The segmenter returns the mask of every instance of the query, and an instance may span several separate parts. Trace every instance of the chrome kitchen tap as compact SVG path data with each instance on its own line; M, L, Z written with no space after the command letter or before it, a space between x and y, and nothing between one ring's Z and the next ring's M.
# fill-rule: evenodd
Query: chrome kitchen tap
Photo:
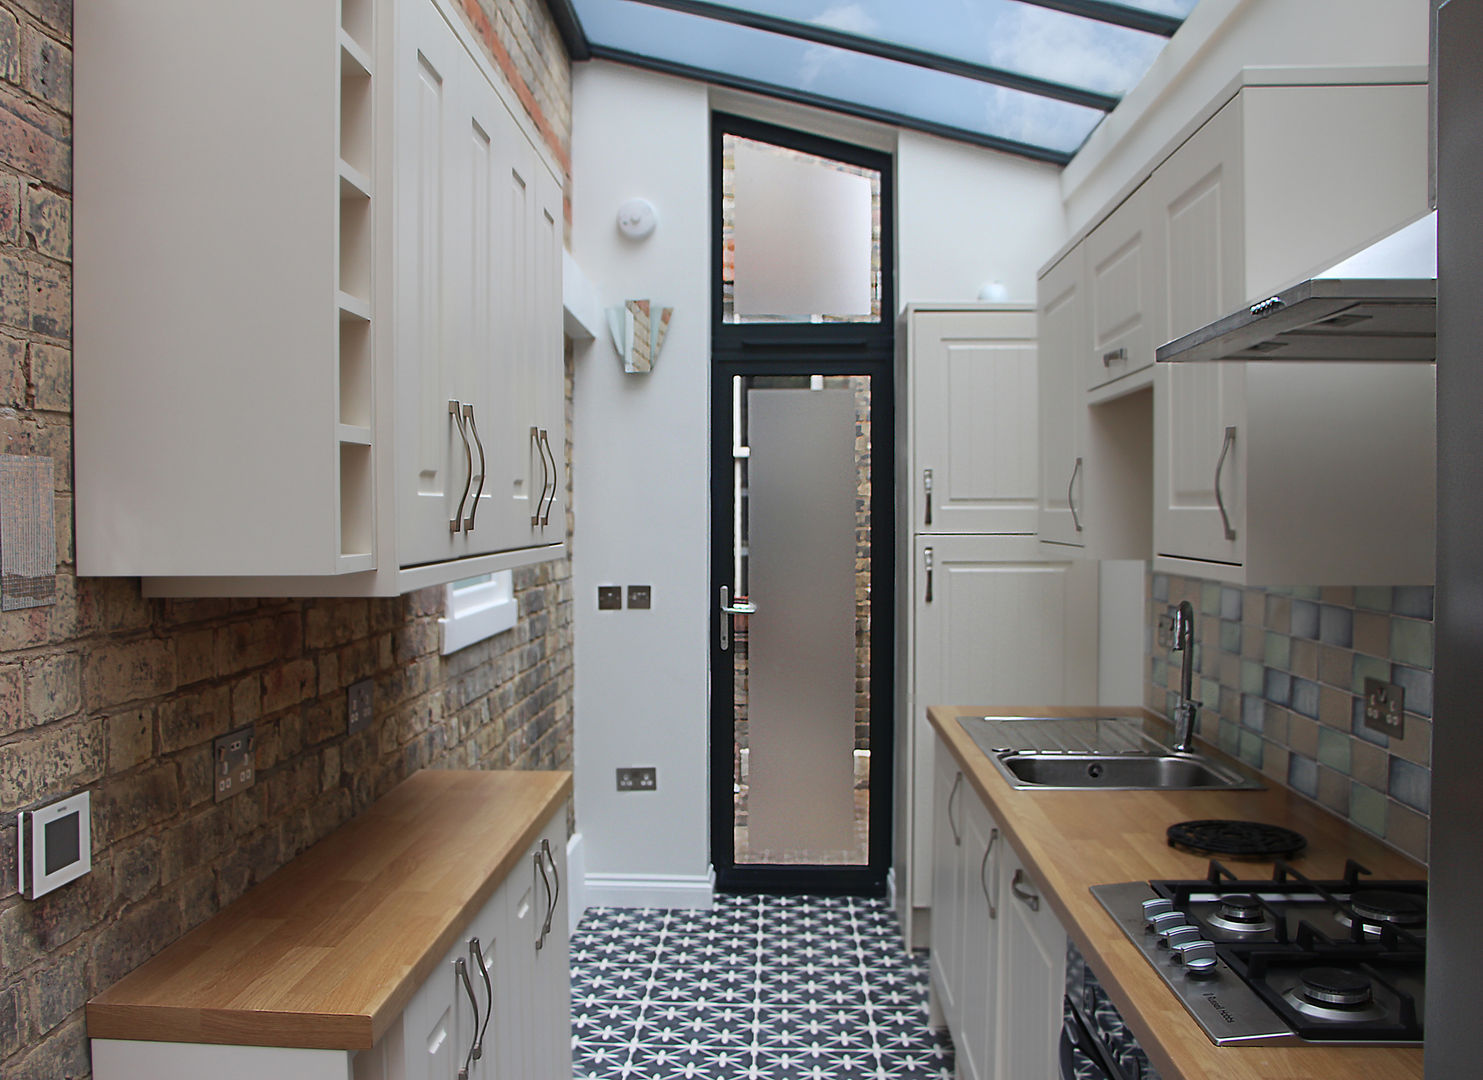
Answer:
M1174 735L1172 749L1184 753L1191 752L1197 712L1202 703L1192 699L1194 635L1194 614L1191 602L1183 601L1171 608L1172 632L1171 651L1182 653L1179 699L1173 710Z

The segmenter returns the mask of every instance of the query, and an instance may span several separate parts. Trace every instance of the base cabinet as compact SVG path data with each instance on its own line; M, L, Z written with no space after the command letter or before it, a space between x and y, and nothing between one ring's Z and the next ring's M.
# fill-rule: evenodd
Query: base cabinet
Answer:
M1058 1052L1067 936L1027 868L1009 846L997 823L940 740L934 797L940 810L934 837L934 895L930 953L931 991L954 1040L959 1080L1055 1080L1058 1076Z

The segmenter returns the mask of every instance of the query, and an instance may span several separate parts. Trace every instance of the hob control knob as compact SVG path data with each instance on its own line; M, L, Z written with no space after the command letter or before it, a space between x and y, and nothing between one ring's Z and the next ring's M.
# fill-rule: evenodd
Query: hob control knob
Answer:
M1177 950L1179 946L1185 943L1202 940L1200 930L1193 926L1186 925L1172 928L1163 936L1164 943L1172 950Z
M1155 916L1173 910L1173 904L1171 900L1166 898L1153 898L1142 902L1142 907L1146 923L1151 926Z
M1185 925L1187 921L1183 913L1172 911L1155 915L1149 924L1155 932L1161 935L1171 928Z
M1176 960L1182 963L1190 973L1209 973L1215 970L1217 962L1215 944L1204 940L1182 941L1174 953Z

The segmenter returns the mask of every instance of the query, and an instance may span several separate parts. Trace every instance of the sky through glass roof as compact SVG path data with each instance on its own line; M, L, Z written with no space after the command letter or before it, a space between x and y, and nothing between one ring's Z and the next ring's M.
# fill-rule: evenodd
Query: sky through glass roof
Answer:
M1067 161L1109 109L1141 78L1196 0L882 0L569 0L592 56L626 61L1059 162Z

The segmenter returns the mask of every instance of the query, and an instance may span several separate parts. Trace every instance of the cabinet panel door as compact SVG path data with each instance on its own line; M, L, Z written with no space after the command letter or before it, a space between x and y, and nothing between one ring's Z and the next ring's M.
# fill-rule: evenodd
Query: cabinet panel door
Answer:
M572 1075L571 1050L568 897L569 885L565 858L566 840L566 813L558 812L542 831L541 842L549 846L550 858L546 867L551 876L549 895L545 879L541 878L540 895L549 897L549 904L543 899L537 906L536 915L549 919L542 946L534 955L531 1031L536 1053L534 1077L566 1077Z
M564 540L566 527L565 405L564 347L561 288L564 218L562 185L538 159L534 167L536 190L532 213L533 229L531 273L534 279L532 321L537 342L531 353L534 370L532 374L538 427L546 434L544 443L551 471L550 484L535 542L552 543Z
M939 746L930 789L933 811L931 828L932 914L930 929L930 961L933 985L948 1027L955 1032L961 1030L962 931L961 916L963 864L962 831L963 800L973 796L965 792L966 782L948 750Z
M931 863L934 809L932 803L934 737L925 710L935 704L1015 705L1036 702L1061 705L1093 704L1097 695L1098 563L1082 558L1047 559L1033 538L981 536L918 537L914 562L915 699L913 781L913 879L915 903L936 903ZM927 600L927 553L933 558L931 600Z
M1000 934L1003 892L999 871L1005 858L1004 841L988 811L974 791L964 792L961 899L962 955L961 1027L954 1035L959 1071L964 1080L994 1080L998 1047Z
M542 918L533 853L528 851L515 865L500 888L503 919L497 952L495 990L496 1003L494 1025L499 1037L495 1049L495 1078L535 1076L536 1049L533 1041L535 950L536 931Z
M1039 489L1039 428L1035 320L1030 312L925 312L914 315L911 330L913 437L913 531L943 533L1031 533L1035 532ZM927 470L931 471L931 491L927 487Z
M1056 1080L1059 1076L1058 1041L1061 1028L1066 966L1066 936L1038 885L1011 852L1005 852L1003 900L1000 912L1003 923L1000 1043L1000 1074L1019 1080Z
M1087 351L1083 246L1078 246L1042 277L1038 283L1040 458L1041 475L1037 529L1042 540L1079 546L1086 546L1084 432L1087 422L1081 363Z
M1141 186L1085 239L1087 306L1090 328L1090 351L1083 355L1085 388L1093 389L1154 364L1156 264L1154 245L1150 235L1149 193L1147 184Z
M1237 564L1244 562L1244 506L1245 460L1243 376L1241 365L1168 364L1157 373L1155 416L1155 547L1158 554ZM1232 312L1243 300L1243 258L1240 99L1225 107L1155 171L1150 180L1154 206L1153 230L1166 271L1161 340L1173 340Z
M454 1080L466 1060L467 1040L472 1038L472 1011L461 983L457 978L453 962L461 950L456 945L413 997L403 1015L404 1045L407 1080Z

